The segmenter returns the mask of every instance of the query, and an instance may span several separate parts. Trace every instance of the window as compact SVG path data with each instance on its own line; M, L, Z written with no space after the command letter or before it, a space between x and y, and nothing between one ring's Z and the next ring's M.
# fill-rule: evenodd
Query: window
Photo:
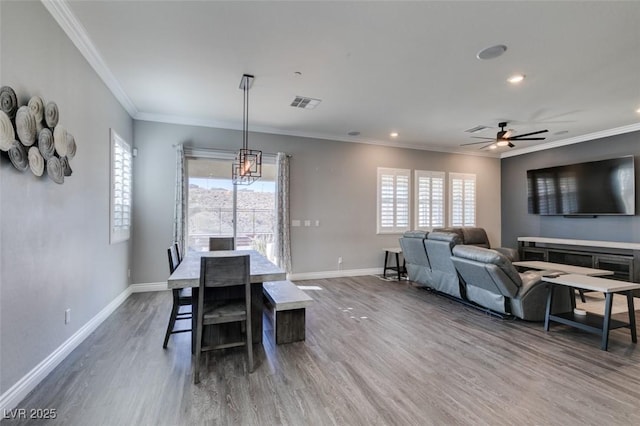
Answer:
M475 226L476 222L476 174L449 173L450 211L450 226Z
M273 248L276 215L276 205L275 188L276 172L275 157L263 153L262 177L248 186L243 185L237 186L232 184L232 166L235 156L229 153L206 150L190 150L186 152L187 194L187 250L194 251L208 250L210 237L236 237L236 249L255 249L271 259L275 259Z
M131 220L132 156L131 146L125 141L111 128L111 163L110 196L110 243L113 244L128 240L130 236Z
M444 227L445 204L444 199L445 172L424 171L416 170L414 187L415 189L415 213L416 229L425 230L430 230L436 227Z
M377 173L378 194L377 219L377 233L400 233L409 230L409 192L410 170L404 169L378 168Z

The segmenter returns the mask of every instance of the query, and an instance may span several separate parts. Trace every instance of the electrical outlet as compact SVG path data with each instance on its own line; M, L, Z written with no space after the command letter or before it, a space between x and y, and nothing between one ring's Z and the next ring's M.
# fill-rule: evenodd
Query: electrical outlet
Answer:
M338 264L342 264L343 263L343 259L342 257L338 257Z
M128 268L127 273L127 277L130 278L131 276L131 272L130 268Z
M71 320L71 309L69 308L68 307L65 311L65 324L69 324Z

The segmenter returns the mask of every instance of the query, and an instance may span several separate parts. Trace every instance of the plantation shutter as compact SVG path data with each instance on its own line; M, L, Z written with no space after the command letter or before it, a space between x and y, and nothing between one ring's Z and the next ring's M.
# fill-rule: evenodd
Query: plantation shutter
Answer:
M402 169L378 168L378 202L377 233L400 233L409 230L409 188L410 170Z
M112 164L111 173L111 186L110 243L115 243L127 240L130 236L131 220L132 155L130 145L112 130L111 135Z
M415 171L415 191L416 209L415 213L416 221L416 228L423 230L430 230L435 227L444 227L444 190L445 172L421 171Z
M450 200L450 226L476 226L476 174L449 173Z

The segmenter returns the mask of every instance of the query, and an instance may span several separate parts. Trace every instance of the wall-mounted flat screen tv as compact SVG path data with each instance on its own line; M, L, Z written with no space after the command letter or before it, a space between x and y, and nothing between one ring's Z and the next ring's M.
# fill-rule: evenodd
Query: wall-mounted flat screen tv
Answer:
M527 171L528 191L528 211L532 214L549 215L586 216L609 215L635 215L635 172L633 155L617 158L552 167Z

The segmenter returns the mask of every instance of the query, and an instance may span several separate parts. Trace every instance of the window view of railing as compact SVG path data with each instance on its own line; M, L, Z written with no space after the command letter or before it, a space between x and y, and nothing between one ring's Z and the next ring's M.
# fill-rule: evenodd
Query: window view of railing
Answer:
M238 219L236 245L238 249L255 249L261 251L260 247L273 243L273 235L275 223L274 213L272 209L237 209ZM209 209L198 214L189 214L190 229L188 245L189 249L199 251L207 250L210 237L232 236L233 232L232 225L232 209L226 208Z
M233 187L226 181L197 178L190 178L188 192L188 223L187 250L202 251L208 250L210 237L233 237ZM263 180L255 183L249 187L237 190L236 197L236 249L255 249L272 260L274 252L273 247L275 224L275 182Z

